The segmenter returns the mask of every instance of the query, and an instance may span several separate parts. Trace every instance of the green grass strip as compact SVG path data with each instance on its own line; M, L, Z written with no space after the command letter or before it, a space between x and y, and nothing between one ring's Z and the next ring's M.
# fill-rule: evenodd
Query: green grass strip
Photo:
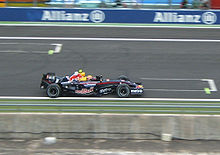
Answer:
M126 114L133 113L144 114L148 113L175 114L205 114L220 115L220 108L211 107L220 104L220 102L186 102L171 101L173 102L163 101L158 101L160 102L154 101L116 101L110 100L112 101L89 100L49 100L16 100L10 99L12 100L0 99L0 104L46 104L50 104L52 105L45 105L31 106L27 105L27 106L22 105L4 106L0 106L0 112L57 112L80 113L128 113ZM183 105L185 104L193 107L159 107L161 106L155 107L138 107L120 106L125 104L140 105L153 105L160 104L164 105L166 104L179 105L179 104ZM209 107L197 108L192 106L198 106L195 104L205 104L205 106L209 105ZM61 104L76 104L78 105L73 107L70 106L66 107ZM96 105L100 104L101 105L93 107L94 103ZM60 104L59 106L53 105L54 104ZM88 106L84 106L85 103ZM110 105L112 106L105 106Z

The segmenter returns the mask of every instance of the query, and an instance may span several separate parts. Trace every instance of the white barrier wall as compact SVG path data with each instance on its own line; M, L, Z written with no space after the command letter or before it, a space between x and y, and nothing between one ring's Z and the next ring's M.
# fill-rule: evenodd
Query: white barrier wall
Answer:
M192 140L200 139L209 140L220 140L220 116L202 115L155 115L145 114L147 115L119 114L59 114L19 113L15 114L11 113L4 114L3 112L0 116L0 138L40 138L52 136L59 138L98 138L121 139L161 139L161 134L171 134L173 138L176 138Z

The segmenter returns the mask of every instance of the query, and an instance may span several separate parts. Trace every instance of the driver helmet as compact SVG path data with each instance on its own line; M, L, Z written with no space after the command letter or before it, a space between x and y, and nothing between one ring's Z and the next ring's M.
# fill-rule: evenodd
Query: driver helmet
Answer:
M80 68L78 72L81 73L84 71L81 69Z

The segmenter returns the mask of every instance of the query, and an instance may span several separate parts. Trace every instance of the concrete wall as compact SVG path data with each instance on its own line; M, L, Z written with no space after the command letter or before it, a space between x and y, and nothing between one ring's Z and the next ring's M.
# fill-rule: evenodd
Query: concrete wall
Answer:
M175 138L187 139L191 140L198 139L220 140L220 116L208 115L155 115L146 114L144 115L122 114L64 114L28 113L0 113L0 138L41 138L49 136L54 136L58 138L100 138L123 139L161 139L161 134L171 134Z

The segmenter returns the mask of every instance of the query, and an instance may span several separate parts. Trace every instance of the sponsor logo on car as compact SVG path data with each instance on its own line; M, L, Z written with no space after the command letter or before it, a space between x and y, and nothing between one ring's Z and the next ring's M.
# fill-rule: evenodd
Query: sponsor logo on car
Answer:
M106 93L111 91L113 89L109 88L104 88L106 89L100 89L99 92L102 93Z
M142 90L131 90L131 93L142 93L144 91Z
M90 89L86 89L84 88L81 90L75 90L75 93L80 94L88 94L94 91L94 88L92 86Z

